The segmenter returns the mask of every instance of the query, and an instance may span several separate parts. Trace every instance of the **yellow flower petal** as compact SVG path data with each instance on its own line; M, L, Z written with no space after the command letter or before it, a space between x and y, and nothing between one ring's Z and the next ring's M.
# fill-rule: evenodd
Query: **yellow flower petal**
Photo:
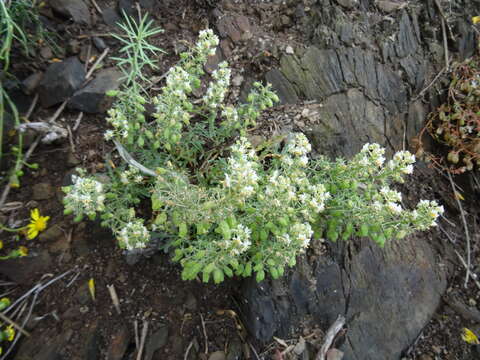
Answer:
M31 219L35 221L39 219L40 216L38 208L36 208L31 211Z
M471 18L473 24L476 24L480 22L480 16L474 16L473 18L472 16L472 20Z
M472 331L467 328L463 328L462 339L467 343L476 345L480 344L480 342L478 338Z
M94 301L95 299L95 283L93 278L92 278L88 281L88 285L91 296Z

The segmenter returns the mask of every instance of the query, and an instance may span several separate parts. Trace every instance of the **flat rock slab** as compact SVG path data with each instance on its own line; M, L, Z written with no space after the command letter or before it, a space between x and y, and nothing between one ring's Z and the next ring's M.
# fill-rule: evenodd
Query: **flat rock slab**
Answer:
M83 0L50 0L49 3L53 10L61 14L62 15L72 19L76 23L91 25L91 16L88 7Z
M92 81L83 88L77 91L69 101L68 106L69 108L89 113L105 113L111 105L114 98L106 95L107 92L111 90L117 90L121 83L122 72L114 68L108 68L100 71Z
M334 322L340 313L346 317L347 332L342 345L337 347L345 353L344 360L374 360L399 359L403 350L413 342L434 313L446 287L446 280L439 268L433 251L425 240L418 238L391 242L383 249L364 241L359 251L342 249L338 246L333 248L330 256L324 256L310 264L303 258L297 266L286 278L274 281L265 281L259 284L252 280L245 281L242 291L244 298L242 305L242 312L245 316L244 323L255 337L264 342L268 342L274 335L285 338L292 334L303 319L322 324L325 329Z
M85 79L86 74L83 66L77 57L71 57L62 62L51 64L45 73L38 87L39 98L43 107L49 107L62 102L70 97L81 86Z

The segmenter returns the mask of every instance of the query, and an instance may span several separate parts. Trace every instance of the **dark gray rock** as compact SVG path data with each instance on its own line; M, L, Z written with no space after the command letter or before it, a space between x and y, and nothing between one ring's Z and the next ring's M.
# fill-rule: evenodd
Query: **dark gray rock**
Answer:
M470 24L467 23L463 18L458 21L457 27L459 35L458 40L458 50L460 59L463 60L472 56L473 56L477 47L476 37L475 33Z
M22 90L26 93L25 94L29 95L33 94L40 83L43 77L43 73L41 72L35 72L22 81L21 86Z
M226 360L241 360L244 358L243 355L243 345L241 341L237 336L236 338L231 341L229 345L228 350L226 357Z
M118 3L118 10L121 15L124 13L129 16L134 17L136 14L135 2L132 0L119 0Z
M38 183L33 186L32 190L33 194L32 196L33 200L46 200L52 198L55 194L55 188L49 183Z
M168 335L169 331L168 330L168 326L164 323L157 331L151 335L147 341L145 348L145 360L152 360L154 353L161 348L167 343Z
M415 52L418 46L416 38L415 30L413 26L409 16L407 12L403 11L399 26L399 31L397 35L396 50L398 57L402 58Z
M355 7L359 2L358 0L336 0L337 3L342 6L348 9L351 9Z
M298 103L299 99L296 92L294 87L282 73L277 69L273 69L266 73L265 78L266 82L271 84L273 89L278 96L280 100L280 104L293 104Z
M76 23L91 25L91 16L88 7L83 0L50 0L49 3L53 10L61 14L62 15L72 19Z
M47 251L43 251L38 254L31 252L28 256L14 259L9 259L0 261L0 274L4 275L14 282L20 284L31 284L39 280L39 278L47 272L52 264L52 259Z
M119 329L118 328L112 338L107 351L107 360L122 360L126 352L131 340L131 333L126 325L122 325Z
M330 254L319 258L309 263L302 257L297 266L286 278L274 281L264 281L258 285L253 278L246 281L242 289L243 297L242 308L245 319L244 323L257 339L266 342L274 335L285 338L289 336L302 319L312 319L326 328L333 323L339 314L346 316L346 324L348 328L343 345L338 347L345 353L344 360L374 360L399 359L403 350L413 342L435 311L446 286L446 280L439 268L433 251L424 239L418 238L389 243L383 250L367 241L357 245L357 251L351 246L348 250L341 244L332 246Z
M94 79L84 87L75 93L68 103L69 108L78 110L89 113L104 113L111 105L114 98L105 95L108 90L117 90L121 83L122 72L114 68L108 68L100 71Z
M43 78L38 87L39 98L42 106L49 107L62 102L72 95L82 84L85 78L85 72L84 67L80 62L77 57L71 57L60 63L54 63L49 66Z
M65 358L62 352L66 347L69 339L72 335L72 331L68 330L63 333L58 334L54 327L47 329L36 329L32 334L32 336L28 337L19 343L18 348L13 359L16 360L64 360Z
M100 51L104 51L107 47L103 39L99 37L96 36L92 38L93 40L94 46Z
M120 15L115 7L110 7L105 9L104 9L102 13L103 20L108 26L113 27L117 26L118 23L121 22L122 18L121 19Z

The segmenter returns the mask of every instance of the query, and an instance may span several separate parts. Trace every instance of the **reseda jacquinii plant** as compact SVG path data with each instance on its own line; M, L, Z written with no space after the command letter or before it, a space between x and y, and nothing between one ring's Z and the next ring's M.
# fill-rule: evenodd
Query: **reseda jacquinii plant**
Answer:
M390 188L391 182L400 182L413 171L414 157L407 152L400 152L385 164L384 150L378 144L366 144L360 153L349 161L339 159L333 162L324 157L309 159L311 146L304 134L292 134L282 147L273 148L266 154L259 154L246 139L247 131L255 122L261 111L279 100L268 86L257 83L246 104L237 106L224 105L230 79L230 72L226 63L220 65L201 100L193 102L190 95L194 88L202 85L203 65L218 44L218 40L211 30L201 31L198 44L189 52L182 55L179 64L170 70L160 96L155 97L156 113L153 121L147 122L142 113L146 98L137 94L126 101L119 99L116 106L109 112L109 121L114 128L106 133L106 139L115 139L148 169L155 169L155 178L144 176L136 166L112 170L109 180L103 182L83 174L75 179L73 185L65 188L66 212L93 217L100 212L103 225L112 229L121 247L130 250L146 247L152 234L164 234L175 249L175 259L183 265L182 279L192 279L200 274L205 282L211 279L218 283L233 275L250 276L255 272L257 281L262 281L269 272L275 279L283 274L286 265L293 266L297 255L305 251L314 233L335 241L340 237L346 240L353 235L368 236L382 246L388 238L404 236L416 230L424 230L432 226L443 209L434 202L421 201L413 212L401 207L401 194ZM153 214L150 220L136 217L136 209L141 198L151 198ZM237 137L227 154L224 149Z

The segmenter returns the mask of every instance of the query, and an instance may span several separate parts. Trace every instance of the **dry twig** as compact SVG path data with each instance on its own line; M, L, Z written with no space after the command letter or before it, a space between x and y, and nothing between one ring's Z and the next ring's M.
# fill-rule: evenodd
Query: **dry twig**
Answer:
M466 274L464 286L466 288L468 284L469 276L470 278L471 258L471 249L470 242L471 244L470 236L464 210L459 199L456 195L455 184L450 173L451 172L447 172L450 183L452 187L454 197L458 205L464 227L465 234L467 243L466 246L467 257L466 264Z
M148 331L148 321L144 320L143 325L140 343L140 347L138 351L136 360L141 360L146 339Z
M184 360L187 360L188 358L189 353L191 348L192 348L193 344L193 339L189 344L187 348L184 356Z
M200 314L200 316L202 327L203 333L205 340L205 353L207 356L208 352L208 340L206 330L204 319L202 314Z
M2 313L0 311L0 319L4 321L5 322L7 322L17 329L18 331L22 333L26 336L29 337L30 335L25 329L18 324Z
M92 66L86 75L85 79L87 82L92 75L99 63L105 58L108 53L110 49L108 48L106 48L96 61Z
M326 334L324 343L321 348L316 357L315 360L325 360L326 356L327 353L332 344L335 337L338 333L343 327L346 321L345 317L343 315L339 315L335 322L331 325Z
M120 304L119 301L114 285L113 284L111 285L107 285L108 290L112 299L112 301L116 310L119 315L121 314Z

